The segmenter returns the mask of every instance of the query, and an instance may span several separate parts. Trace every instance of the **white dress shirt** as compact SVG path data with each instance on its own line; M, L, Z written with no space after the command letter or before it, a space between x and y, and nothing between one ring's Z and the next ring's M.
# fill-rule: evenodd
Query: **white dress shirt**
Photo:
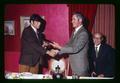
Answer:
M101 45L102 44L100 44L96 46L95 44L95 49L97 46L97 51L98 53Z
M75 37L75 35L78 31L83 25L78 26L80 27L75 28L74 35Z
M31 25L32 28L35 32L38 39L39 39L37 29Z
M95 47L96 57L100 56L98 55L101 44L98 45L96 46L95 44Z

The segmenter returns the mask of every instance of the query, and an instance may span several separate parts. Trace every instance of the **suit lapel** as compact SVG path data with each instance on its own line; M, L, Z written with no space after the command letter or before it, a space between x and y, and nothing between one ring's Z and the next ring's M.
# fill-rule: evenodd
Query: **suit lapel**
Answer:
M95 46L93 50L93 56L95 60L96 58Z
M74 37L74 31L73 31L70 39L69 42L70 43L73 41Z
M82 32L84 29L83 25L77 32L74 37L74 38L78 36L78 34Z
M33 31L32 27L30 27L33 35L36 40L39 41L34 30Z
M77 32L74 37L74 30L72 33L69 43L72 43L79 34L79 32L80 34L82 30L83 32L84 28L83 25Z

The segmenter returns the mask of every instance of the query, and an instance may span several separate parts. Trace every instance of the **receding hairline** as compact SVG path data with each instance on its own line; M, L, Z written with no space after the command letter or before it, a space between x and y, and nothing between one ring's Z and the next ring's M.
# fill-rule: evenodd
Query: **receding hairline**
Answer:
M79 12L74 12L73 15L77 15L75 16L79 19L82 19L82 21L84 16Z
M102 38L103 36L103 34L99 32L96 33L95 32L93 36L98 35Z

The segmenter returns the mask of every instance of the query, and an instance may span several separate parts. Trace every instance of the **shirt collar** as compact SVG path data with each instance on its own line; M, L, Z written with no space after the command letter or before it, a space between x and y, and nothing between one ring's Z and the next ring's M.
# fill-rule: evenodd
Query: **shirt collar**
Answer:
M32 29L36 32L34 33L37 33L37 29L31 25Z
M99 51L101 44L97 45L97 46L95 44L95 47L97 47L97 50Z
M75 28L75 32L77 32L83 25L78 26L80 27Z

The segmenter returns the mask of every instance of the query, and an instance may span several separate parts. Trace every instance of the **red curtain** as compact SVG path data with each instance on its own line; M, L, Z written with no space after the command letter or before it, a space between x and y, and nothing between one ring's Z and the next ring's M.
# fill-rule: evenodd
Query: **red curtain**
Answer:
M72 30L73 30L71 21L72 19L72 13L77 12L81 12L89 21L88 29L91 33L94 22L95 17L97 8L97 5L95 4L68 4L69 10L69 34L71 35Z
M80 12L89 20L89 24L88 27L87 27L90 32L92 31L93 26L96 14L97 6L96 4L68 4L69 10L69 36L71 36L72 30L73 30L71 20L72 22L72 14L75 12ZM68 75L72 75L72 72L70 67L69 66L69 71Z
M95 20L94 26L92 30L92 32L93 34L97 32L99 32L105 35L106 37L107 42L105 43L107 43L113 47L114 49L115 47L115 6L112 4L98 4L97 9Z

